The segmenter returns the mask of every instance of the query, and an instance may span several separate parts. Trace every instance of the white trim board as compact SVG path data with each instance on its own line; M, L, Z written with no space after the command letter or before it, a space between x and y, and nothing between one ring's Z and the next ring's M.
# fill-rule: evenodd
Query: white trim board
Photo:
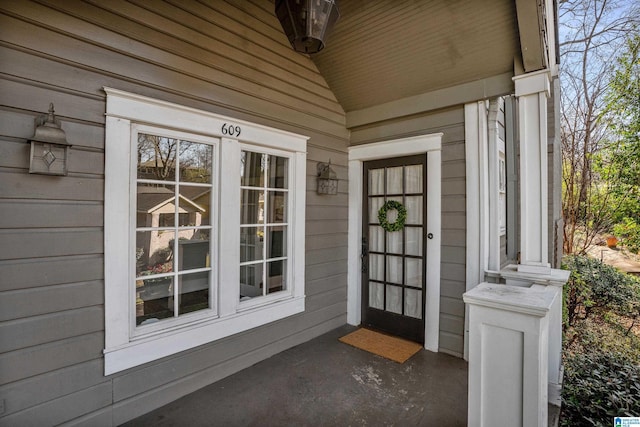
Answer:
M513 72L508 72L491 77L416 95L359 110L350 111L346 113L347 128L351 129L356 127L387 120L413 115L466 103L481 99L485 99L513 93L514 84L512 80Z
M363 178L362 174L364 161L427 153L427 221L425 233L433 233L433 239L427 239L426 276L425 341L425 349L437 352L439 345L441 229L441 157L442 133L432 134L349 147L349 204L348 255L348 290L347 323L358 326L361 321L361 261L360 256L362 233L362 217L363 209L362 202Z
M488 220L489 213L488 190L488 107L486 101L478 101L464 105L465 115L465 152L466 174L466 291L470 291L483 281L485 273L488 267L488 253L489 249L487 237L489 233ZM469 343L469 309L465 304L464 355L464 359L468 361Z

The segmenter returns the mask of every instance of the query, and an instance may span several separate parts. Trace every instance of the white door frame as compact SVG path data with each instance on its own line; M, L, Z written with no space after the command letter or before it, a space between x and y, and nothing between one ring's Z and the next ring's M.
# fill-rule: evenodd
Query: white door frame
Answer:
M352 325L359 325L361 321L361 257L362 223L363 161L422 154L427 153L427 221L424 238L427 243L426 252L426 271L425 342L425 349L438 352L439 340L441 224L441 147L442 133L425 135L349 147L349 212L348 243L348 291L347 322ZM434 234L432 239L425 238L428 233Z

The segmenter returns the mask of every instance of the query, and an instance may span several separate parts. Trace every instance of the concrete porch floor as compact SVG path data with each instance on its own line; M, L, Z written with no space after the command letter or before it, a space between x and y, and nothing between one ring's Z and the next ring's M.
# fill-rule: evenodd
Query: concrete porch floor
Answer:
M443 354L422 350L402 365L339 342L338 338L352 331L354 327L345 325L308 342L292 348L129 422L124 426L372 426L465 426L467 418L467 364L464 360Z

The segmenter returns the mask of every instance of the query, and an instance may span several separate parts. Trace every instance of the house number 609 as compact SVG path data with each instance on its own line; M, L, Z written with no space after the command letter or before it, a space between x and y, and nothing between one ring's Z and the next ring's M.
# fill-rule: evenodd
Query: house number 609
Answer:
M241 130L240 126L234 126L230 124L226 123L225 122L222 126L221 131L222 129L222 134L228 136L233 136L237 137L241 135Z

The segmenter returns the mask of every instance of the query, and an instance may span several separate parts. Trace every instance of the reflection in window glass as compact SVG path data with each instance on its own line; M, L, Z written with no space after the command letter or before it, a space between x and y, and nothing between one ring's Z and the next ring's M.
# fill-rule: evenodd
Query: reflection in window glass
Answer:
M242 189L241 192L241 224L262 224L264 221L264 192L259 190Z
M289 201L288 185L289 159L285 157L247 151L243 151L241 155L241 221L240 300L242 301L280 291L286 290L287 229Z
M179 231L178 251L179 257L179 261L178 266L180 271L205 268L209 267L209 245L210 239L209 234L209 230L203 229L185 229Z
M136 275L140 276L164 274L173 272L173 259L175 232L171 231L158 230L156 231L140 231L136 233L136 246L137 250L136 257Z
M172 291L174 277L170 276L168 277L161 277L149 279L140 279L136 280L136 325L151 324L159 320L173 317Z
M167 222L171 222L172 227L175 219L176 206L175 205L175 185L168 184L144 183L137 185L137 198L136 205L137 227L164 227Z
M282 223L287 221L286 214L286 208L287 204L286 201L287 193L278 191L279 192L270 191L267 192L268 198L268 203L269 209L268 214L267 223Z
M267 238L268 236L267 247L268 252L266 257L270 259L275 258L287 257L287 250L286 246L287 240L286 232L287 226L273 226L271 227L267 227Z
M260 153L256 153L244 151L241 154L241 186L264 187L264 177L267 161L267 155Z
M269 182L268 186L271 188L288 188L288 159L286 158L285 158L272 155L268 156L269 168Z
M206 144L196 143L185 141L181 141L179 158L180 160L181 182L204 183L211 183L211 177L213 157L213 147Z
M136 324L141 326L192 312L210 308L209 300L211 263L211 226L210 213L213 170L213 146L164 136L138 133L138 148L136 214Z
M281 260L279 261L273 261L268 263L268 282L267 293L272 293L284 290L285 286L286 260Z
M191 226L206 226L211 225L210 214L210 204L211 186L205 186L185 185L181 184L179 187L178 208L178 226L182 227Z
M241 248L240 253L240 261L243 262L254 261L263 259L263 227L242 227L240 235Z
M209 276L210 272L199 272L201 273L184 274L179 276L179 292L178 296L179 300L179 312L182 314L209 308Z
M145 179L165 181L174 181L175 177L176 163L176 156L178 149L178 139L161 136L138 133L138 160L137 175L138 179Z
M240 268L240 300L242 301L263 295L263 263L256 263L258 264L242 265Z

